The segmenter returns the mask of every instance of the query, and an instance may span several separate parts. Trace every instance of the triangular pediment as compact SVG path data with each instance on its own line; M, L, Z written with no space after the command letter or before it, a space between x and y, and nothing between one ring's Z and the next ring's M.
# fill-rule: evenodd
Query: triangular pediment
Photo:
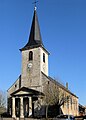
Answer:
M13 96L34 96L45 95L39 91L34 90L29 88L23 87L15 91L10 95Z
M14 94L15 95L21 95L24 94L22 95L27 94L31 94L33 92L22 91L20 91Z

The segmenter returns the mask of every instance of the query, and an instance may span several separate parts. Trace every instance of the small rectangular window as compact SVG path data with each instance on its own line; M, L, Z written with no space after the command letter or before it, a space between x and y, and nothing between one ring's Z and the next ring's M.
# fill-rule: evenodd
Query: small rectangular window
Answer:
M48 80L48 84L49 86L49 82Z
M43 52L43 61L45 64L45 54Z

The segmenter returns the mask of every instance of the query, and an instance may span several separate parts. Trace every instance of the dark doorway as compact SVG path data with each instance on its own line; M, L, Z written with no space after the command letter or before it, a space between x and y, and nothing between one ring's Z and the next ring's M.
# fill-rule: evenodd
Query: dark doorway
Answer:
M23 100L24 110L24 117L28 117L29 113L29 99L28 98L24 98Z
M15 101L15 111L16 109L15 113L16 111L16 117L20 117L20 98L16 98Z

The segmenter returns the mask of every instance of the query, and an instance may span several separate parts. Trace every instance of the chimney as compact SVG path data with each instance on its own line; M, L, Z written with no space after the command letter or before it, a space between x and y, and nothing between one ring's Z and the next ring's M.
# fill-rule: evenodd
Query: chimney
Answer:
M68 82L66 82L66 87L68 90Z

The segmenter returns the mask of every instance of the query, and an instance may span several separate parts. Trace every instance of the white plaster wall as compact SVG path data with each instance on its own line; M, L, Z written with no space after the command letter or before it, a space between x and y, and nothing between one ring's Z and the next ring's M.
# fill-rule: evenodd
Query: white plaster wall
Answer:
M41 70L44 74L48 76L48 53L44 50L42 49L44 48L40 48L40 53L41 51L40 55L41 53L40 57L41 55L40 60L41 58L40 62L41 60ZM45 64L43 61L43 52L45 55Z

